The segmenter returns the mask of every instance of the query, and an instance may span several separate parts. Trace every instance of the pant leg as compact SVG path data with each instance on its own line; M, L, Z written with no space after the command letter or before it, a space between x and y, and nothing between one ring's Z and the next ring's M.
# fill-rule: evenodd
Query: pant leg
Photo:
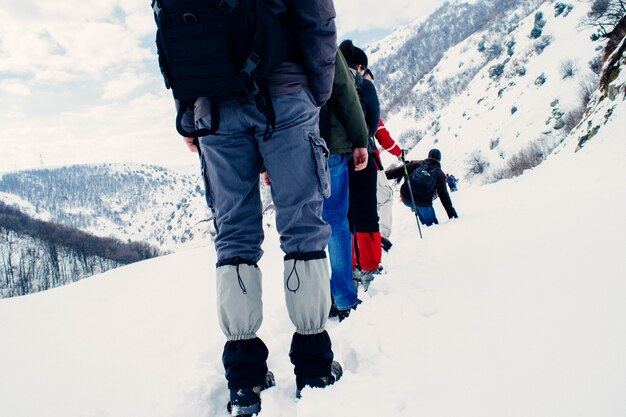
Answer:
M251 130L253 125L248 119L247 114L257 111L253 102L238 101L220 104L220 128L215 134L200 138L200 146L204 163L204 173L206 190L214 207L217 232L214 242L218 260L238 257L256 263L262 255L261 245L264 239L262 224L262 204L260 194L260 181L259 176L263 162L258 146L255 134ZM197 122L198 127L210 128L210 114Z
M267 370L268 351L265 345L256 335L263 318L261 286L261 273L256 263L262 255L261 245L263 240L262 209L259 187L259 174L262 162L255 135L250 131L251 125L246 115L257 110L253 102L238 101L220 104L220 129L214 135L200 138L200 147L202 152L204 177L208 203L215 208L217 231L215 245L218 261L216 275L218 319L223 332L228 340L225 345L222 359L229 388L234 389L258 386L263 383ZM196 122L199 127L207 127L211 125L210 115Z
M271 138L267 141L259 140L259 147L272 184L270 188L276 211L276 225L280 236L281 248L286 254L325 251L331 233L330 227L322 218L322 209L324 197L330 196L330 182L327 161L328 151L325 143L319 134L319 110L305 90L300 92L272 98L273 105L277 116L276 128Z
M425 207L421 206L416 206L417 212L420 219L422 223L426 226L430 226L434 224L438 224L438 220L437 220L435 212L434 207L430 206Z
M390 237L392 229L392 215L393 195L393 191L386 176L384 171L378 171L377 184L377 204L379 219L379 225L381 237L388 239Z
M353 234L353 265L362 269L373 270L377 269L380 263L382 255L377 207L376 194L378 171L375 159L370 155L366 168L360 171L355 171L353 163L349 161L349 181L350 185L349 192L349 219L351 230ZM358 245L365 245L368 247L362 247Z
M357 293L352 283L352 236L350 232L347 215L348 211L348 167L346 155L331 155L328 160L331 183L331 195L324 200L323 211L323 219L331 225L331 235L328 247L331 269L331 291L334 302L338 309L347 310L357 304Z
M258 142L272 184L271 191L276 211L276 225L280 235L281 247L286 254L284 265L284 284L286 303L290 318L296 328L291 344L290 357L295 367L296 379L330 375L330 370L333 354L329 336L324 329L330 307L330 273L325 251L331 232L330 227L322 218L323 198L330 196L330 182L326 159L328 152L325 143L319 134L319 111L307 89L297 93L271 98L277 116L276 129L269 140Z

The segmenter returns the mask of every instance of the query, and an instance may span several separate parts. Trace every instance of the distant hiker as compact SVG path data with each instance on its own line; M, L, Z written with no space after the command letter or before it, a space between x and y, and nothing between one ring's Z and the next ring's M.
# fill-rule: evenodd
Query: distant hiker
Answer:
M451 174L446 174L447 183L451 191L453 192L457 191L457 184L459 180L453 175Z
M331 225L331 236L328 247L331 269L331 289L333 301L329 317L338 317L340 321L348 317L351 311L361 302L357 297L357 291L352 282L352 237L348 222L349 194L349 161L357 172L367 167L368 155L368 132L352 75L341 52L338 49L337 53L332 94L326 105L320 111L320 133L325 140L330 152L328 160L331 182L331 195L324 200L322 217Z
M344 40L339 47L351 70L359 96L370 139L368 148L369 158L367 167L360 171L356 171L351 163L349 172L350 190L349 219L351 229L353 233L353 277L355 285L362 284L366 291L379 267L382 255L381 239L379 227L379 219L377 211L376 189L378 169L376 159L373 138L379 125L380 117L380 110L377 92L372 82L363 78L363 74L367 68L368 62L367 56L363 50L353 45L352 40Z
M375 153L377 160L378 173L377 178L377 207L379 218L379 225L381 237L382 250L389 251L393 244L389 240L392 229L392 218L393 190L385 174L378 148L376 146ZM403 152L391 136L381 118L374 137L382 148L396 157L400 158ZM364 78L370 81L374 82L374 76L369 67L364 71Z
M277 0L265 8L258 2L224 2L210 14L202 2L185 2L184 8L176 0L152 0L153 8L158 28L157 41L161 69L179 107L177 126L179 132L200 149L208 205L215 211L217 231L215 246L217 254L216 284L219 323L227 339L222 358L229 390L232 415L249 416L258 414L261 408L260 391L274 382L267 367L268 349L257 334L263 319L261 272L257 264L263 253L261 246L264 237L259 178L263 163L272 180L272 193L281 248L284 252L284 287L288 313L295 327L289 354L295 368L297 395L305 386L318 387L328 386L341 376L341 367L334 361L330 337L324 328L331 305L330 278L325 251L331 230L321 217L323 201L330 193L326 146L319 133L319 109L331 95L336 49L335 9L332 0Z
M427 159L420 161L407 161L407 168L409 175L409 180L415 201L415 208L421 223L427 226L438 223L433 206L433 200L438 196L449 218L458 218L457 213L453 206L447 190L446 176L441 169L441 152L437 149L430 149ZM401 180L404 175L404 168L401 166L388 169L386 173L388 179L396 179ZM412 207L413 205L406 181L400 188L401 199L405 205Z

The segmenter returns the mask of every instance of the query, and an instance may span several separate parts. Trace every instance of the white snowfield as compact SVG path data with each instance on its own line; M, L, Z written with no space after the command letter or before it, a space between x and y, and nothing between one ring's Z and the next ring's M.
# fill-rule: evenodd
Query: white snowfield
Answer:
M274 229L269 229L261 266L264 273L265 320L259 335L270 348L269 366L276 374L277 386L262 393L262 417L418 416L425 417L622 417L626 415L626 274L623 254L626 247L625 188L626 168L626 107L616 107L611 120L578 154L568 145L523 177L487 186L464 188L451 196L461 218L449 222L438 200L435 204L441 224L424 230L424 240L419 239L414 215L398 202L394 208L393 248L384 260L386 274L375 279L368 293L360 293L364 303L345 322L328 321L336 358L344 365L344 378L328 389L307 389L298 403L294 400L295 382L288 354L293 328L286 313L282 285L282 257ZM10 417L190 417L226 416L227 391L220 358L225 340L216 321L213 250L209 245L125 267L61 288L20 298L0 300L0 415Z

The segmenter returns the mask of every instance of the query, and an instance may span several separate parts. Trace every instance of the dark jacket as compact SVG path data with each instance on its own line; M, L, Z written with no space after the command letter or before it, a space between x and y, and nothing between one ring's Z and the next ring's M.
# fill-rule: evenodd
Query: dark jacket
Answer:
M428 195L424 196L414 196L416 205L422 207L432 206L436 194L439 198L449 218L458 217L456 211L453 206L447 188L446 174L441 169L441 163L435 159L429 158L422 161L407 161L407 168L409 175L415 170L423 164L433 165L438 168L437 179L434 190ZM392 168L384 171L388 179L401 179L405 176L403 166ZM411 197L406 180L400 188L400 193L402 201L408 204L412 204Z
M326 105L320 110L320 133L325 140L331 154L351 153L354 148L366 148L368 144L368 131L363 117L359 99L352 75L341 52L337 50L332 94Z
M288 51L288 56L299 57L297 62L286 62L276 67L268 78L269 88L271 95L284 95L299 91L306 87L309 88L318 106L322 106L329 98L331 94L335 68L336 42L335 12L333 0L267 0L266 3L279 18L291 23L285 37L296 41L289 43L293 51ZM210 105L207 98L199 98L196 102L194 113L196 121L210 113ZM185 114L185 125L191 123L191 115Z
M372 82L362 77L357 71L353 69L351 70L358 90L359 96L365 119L368 130L369 136L373 138L378 129L380 118L380 106L376 88ZM372 143L374 147L369 151L373 152L376 145Z

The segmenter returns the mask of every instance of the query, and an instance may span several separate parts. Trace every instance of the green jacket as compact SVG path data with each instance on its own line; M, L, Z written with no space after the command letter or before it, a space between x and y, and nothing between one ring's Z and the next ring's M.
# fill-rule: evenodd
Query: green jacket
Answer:
M337 50L334 81L331 97L321 111L321 130L322 136L325 140L331 154L352 153L353 148L368 148L368 132L355 84L354 79L341 52Z

